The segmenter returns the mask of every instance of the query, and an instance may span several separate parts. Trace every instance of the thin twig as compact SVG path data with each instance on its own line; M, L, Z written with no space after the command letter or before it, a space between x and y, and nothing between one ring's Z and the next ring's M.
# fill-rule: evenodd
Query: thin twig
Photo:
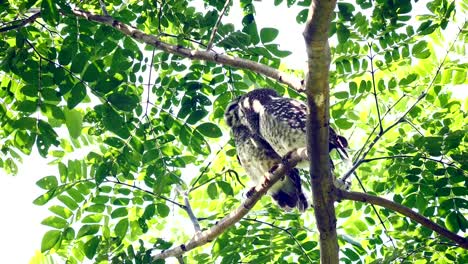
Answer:
M103 0L99 0L100 6L103 13L103 15L108 16L109 16L109 15L106 9L106 6Z
M195 185L207 171L213 162L217 157L222 150L226 147L228 143L226 143L218 150L213 158L203 169L201 173L191 185L191 187L188 192L190 192L189 193L198 188L203 184L196 186ZM207 182L203 183L206 184L206 183Z
M184 260L182 255L180 255L176 257L179 263L180 264L185 264Z
M123 182L106 179L103 182L112 183L125 186L141 191L149 194L155 197L176 205L182 209L187 210L186 206L161 195L157 195L154 193L148 190L146 190L138 186L129 184Z
M217 20L213 29L212 30L210 38L206 49L207 51L211 50L213 45L214 39L218 30L218 28L222 18L227 10L228 7L231 1L232 0L226 0L225 4Z
M373 130L369 134L364 144L359 151L357 151L355 156L354 157L355 162L356 160L360 159L360 157L365 148L369 143L372 136L377 129L378 127L378 125L373 128ZM396 105L399 104L400 101L407 96L407 94L403 94L396 102L392 104L381 118L382 120L380 121L384 121L383 120Z
M25 26L25 25L33 22L38 18L40 17L41 13L42 12L38 12L25 19L17 21L14 22L20 22L17 24L13 24L15 25L8 26L1 28L0 29L0 33L9 31L15 29Z
M453 162L448 163L441 160L429 157L424 156L408 155L397 155L393 156L387 156L371 158L362 160L362 163L372 162L373 161L385 159L390 159L409 158L416 158L420 159L429 160L440 163L444 165L451 166L457 168L453 163Z
M437 68L436 72L431 81L425 90L421 93L413 104L396 120L393 124L386 128L383 132L378 134L370 144L368 148L362 155L359 160L355 161L353 167L349 170L345 174L342 178L345 181L348 177L352 175L353 173L366 157L372 149L377 142L389 131L395 127L395 126L404 121L409 112L413 110L420 101L425 98L430 88L432 87L440 73L450 51L451 51L462 31L461 28L452 42L450 46L447 50L443 59Z
M199 233L201 230L200 225L198 219L195 215L192 209L189 199L188 195L188 191L183 191L181 187L182 186L177 186L178 193L179 192L182 196L184 200L185 208L185 209L194 227L195 233Z
M373 93L375 101L377 112L379 124L379 134L383 133L383 128L382 123L379 106L378 101L378 99L376 89L375 74L375 70L373 64L374 55L372 53L372 44L370 43L368 43L370 55L368 57L370 61L371 71L372 82L373 88Z
M282 231L288 234L294 241L298 246L302 252L304 256L308 259L309 263L315 263L309 256L303 247L293 234L287 229L270 223L255 219L249 218L243 218L243 220L251 221L267 225L271 227Z
M149 70L149 74L147 86L147 94L146 105L145 112L144 116L147 116L148 112L148 108L150 103L150 99L151 83L153 67L153 64L155 52L155 50L157 49L153 48L150 65Z

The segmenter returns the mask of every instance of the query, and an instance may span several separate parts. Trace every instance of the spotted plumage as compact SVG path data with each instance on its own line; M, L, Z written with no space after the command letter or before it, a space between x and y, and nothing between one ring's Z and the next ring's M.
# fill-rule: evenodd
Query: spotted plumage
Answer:
M245 118L238 109L238 99L227 106L225 114L226 123L230 126L235 143L239 162L245 170L247 174L256 185L262 182L267 172L275 165L281 162L281 156L277 154L265 140L258 135L254 133L246 126L242 124L241 119ZM308 206L307 200L302 190L301 181L298 169L292 169L286 176L271 187L268 192L281 208L288 210L296 207L301 212L306 210Z
M242 123L250 129L253 134L257 134L262 138L281 156L288 154L292 150L306 147L306 131L307 107L305 103L301 101L289 98L279 96L275 90L266 88L256 89L240 97L239 102L239 115L246 117L241 119ZM345 138L336 134L336 132L330 127L329 134L329 146L330 150L337 149L342 157L347 157L346 149L348 144Z

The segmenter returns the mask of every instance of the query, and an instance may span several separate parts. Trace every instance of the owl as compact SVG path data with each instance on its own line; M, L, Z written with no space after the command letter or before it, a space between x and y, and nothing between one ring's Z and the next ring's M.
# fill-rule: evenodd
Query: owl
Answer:
M236 147L238 160L248 175L255 185L262 183L266 174L275 165L279 164L282 159L264 139L257 134L253 133L248 127L242 124L241 119L238 102L238 98L229 104L225 112L225 120L227 124L231 129L232 134ZM302 185L298 169L294 168L288 172L285 176L273 185L268 192L280 207L287 211L296 208L301 212L305 211L308 206L307 200L302 190Z
M239 116L242 116L241 120L242 124L248 127L254 134L258 135L268 143L279 156L283 157L291 151L300 148L306 148L306 130L307 106L304 102L297 100L280 96L274 89L262 88L251 91L240 97L238 105ZM336 149L342 158L348 157L346 149L348 145L347 139L339 135L330 127L329 134L329 150ZM299 167L305 167L308 163L302 163ZM332 168L334 163L331 163Z

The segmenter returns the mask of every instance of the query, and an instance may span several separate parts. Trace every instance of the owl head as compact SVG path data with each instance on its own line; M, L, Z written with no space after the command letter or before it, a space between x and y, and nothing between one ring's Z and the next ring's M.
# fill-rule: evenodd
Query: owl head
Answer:
M237 127L241 125L241 121L240 116L241 112L239 110L239 105L240 97L237 97L231 102L227 105L224 115L224 118L227 125L232 128Z

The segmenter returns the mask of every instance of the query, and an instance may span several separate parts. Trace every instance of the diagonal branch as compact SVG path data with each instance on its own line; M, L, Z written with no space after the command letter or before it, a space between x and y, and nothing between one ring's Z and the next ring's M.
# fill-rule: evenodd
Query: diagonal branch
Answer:
M156 48L165 52L194 60L201 60L208 61L241 69L251 70L252 71L274 79L281 83L285 84L298 91L302 91L301 80L295 77L268 66L249 60L222 54L217 54L211 51L193 50L181 46L171 45L162 41L156 36L147 34L132 26L123 23L109 16L103 16L80 10L71 10L75 16L99 23L107 25L136 40Z
M268 190L273 185L301 160L303 160L305 156L305 152L294 152L290 157L290 159L278 165L272 172L265 175L265 181L257 186L256 186L251 196L244 201L240 206L222 219L209 229L196 234L190 241L185 244L157 253L155 253L153 249L152 260L163 259L179 256L188 251L206 244L210 242L230 227L242 219L253 207Z
M217 21L216 22L214 27L212 30L209 42L208 43L206 50L208 51L212 49L214 39L218 30L218 28L222 18L227 10L228 7L231 1L232 0L224 0L226 1L224 6L223 9L222 9Z
M25 19L17 21L15 21L13 22L18 24L15 24L1 28L0 29L0 33L5 32L19 28L24 26L35 21L36 19L40 17L41 13L42 12L37 12Z
M344 200L349 200L358 201L371 204L378 205L396 212L408 217L418 223L422 225L455 242L463 248L468 249L468 239L460 236L435 223L422 215L414 211L409 208L386 199L372 195L364 193L343 191L344 190L336 189L335 192L338 198Z

